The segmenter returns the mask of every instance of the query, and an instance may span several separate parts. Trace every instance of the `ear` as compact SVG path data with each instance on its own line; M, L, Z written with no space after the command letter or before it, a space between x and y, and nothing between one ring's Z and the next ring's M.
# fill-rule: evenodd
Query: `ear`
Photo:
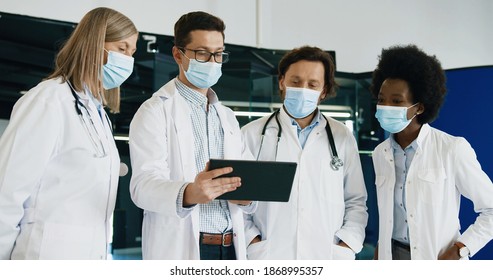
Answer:
M284 76L280 76L282 77L279 77L279 82L278 80L279 85L279 89L281 90L285 90L284 85Z
M172 50L172 54L175 61L179 66L182 65L182 55L179 49L175 46L173 46Z
M418 104L418 109L416 113L416 115L418 115L422 114L425 110L425 108L423 104L421 103Z
M320 103L320 102L326 99L327 95L327 91L326 87L324 87L320 95L319 100L319 105Z
M285 89L286 91L284 84L284 76L280 76L282 77L279 77L279 83L278 81L279 91L280 91L279 94L280 96L282 101L284 101L285 93Z

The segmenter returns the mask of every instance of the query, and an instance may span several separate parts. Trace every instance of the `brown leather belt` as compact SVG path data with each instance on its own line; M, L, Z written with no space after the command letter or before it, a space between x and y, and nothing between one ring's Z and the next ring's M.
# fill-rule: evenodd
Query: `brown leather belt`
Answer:
M231 246L233 243L233 234L232 232L228 232L223 234L219 234L201 233L201 235L200 240L202 244L209 245L215 245L227 247Z

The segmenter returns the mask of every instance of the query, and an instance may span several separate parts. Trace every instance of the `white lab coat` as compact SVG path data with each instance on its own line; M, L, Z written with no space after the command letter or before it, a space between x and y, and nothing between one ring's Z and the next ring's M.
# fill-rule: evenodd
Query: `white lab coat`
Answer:
M482 170L475 153L471 146L464 138L451 136L424 123L417 139L418 148L408 171L405 191L411 253L411 259L435 259L457 241L464 243L469 249L472 256L477 252L493 238L493 184L486 174ZM391 244L393 225L393 207L394 201L395 167L390 139L388 139L377 146L373 154L373 159L376 176L376 183L379 214L379 234L378 251L379 259L392 259ZM459 218L460 198L461 194L473 201L476 212L480 213L475 222L461 236Z
M181 187L188 183L193 182L197 173L194 154L194 138L189 106L185 99L178 92L173 79L156 92L150 99L143 103L133 118L130 128L130 152L132 168L132 176L130 186L131 198L136 205L144 210L142 243L144 259L200 259L199 244L199 215L200 207L195 207L190 214L184 218L180 218L177 213L177 198ZM238 123L231 109L217 103L216 107L224 133L224 157L231 159L241 159L251 154L245 150ZM233 239L237 259L246 259L246 247L244 233L243 211L237 205L228 203L233 225Z
M277 161L297 162L298 164L289 202L259 202L256 212L248 218L253 219L253 225L249 220L246 230L247 241L251 240L259 233L263 240L247 247L248 259L354 259L356 253L362 249L368 216L366 205L367 195L355 138L343 124L328 117L334 137L337 151L345 165L335 172L330 165L331 156L327 134L325 130L326 121L322 118L307 139L304 149L300 146L296 129L291 123L290 118L282 108L279 117L282 128L282 134L278 146ZM261 132L268 116L249 123L241 129L251 153L257 157L261 142ZM275 153L278 129L277 123L274 118L268 124L258 160L275 160ZM339 238L348 244L352 249L337 246Z
M109 222L113 211L117 190L119 167L119 157L106 116L101 120L92 101L82 94L80 99L90 111L108 156L100 158L95 157L96 150L74 107L74 99L67 83L62 83L60 79L53 79L42 82L27 93L15 104L9 124L0 141L0 259L105 259L111 226Z

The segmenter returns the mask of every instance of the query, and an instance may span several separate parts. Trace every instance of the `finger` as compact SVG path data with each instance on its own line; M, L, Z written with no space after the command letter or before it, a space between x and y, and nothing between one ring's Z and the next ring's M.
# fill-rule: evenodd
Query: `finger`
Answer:
M211 199L215 199L225 193L233 191L237 189L237 187L233 185L223 185L212 189L210 193L213 198Z
M220 176L223 175L231 173L233 170L233 168L231 167L223 167L225 168L220 168L208 171L207 173L210 178L215 178Z
M241 178L239 177L222 177L220 178L212 179L213 185L218 186L234 184L236 184L238 187L240 182L241 184Z

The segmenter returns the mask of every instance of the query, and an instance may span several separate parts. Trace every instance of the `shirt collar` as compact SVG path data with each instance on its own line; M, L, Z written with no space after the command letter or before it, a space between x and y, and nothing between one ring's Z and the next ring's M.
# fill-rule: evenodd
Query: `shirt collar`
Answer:
M416 151L417 150L419 146L418 142L421 142L419 141L418 140L419 137L418 137L411 142L408 146L403 149L402 148L396 141L394 138L395 134L391 134L390 139L391 147L395 150L405 150L411 147L412 149Z
M310 129L318 125L320 121L321 115L320 111L317 107L316 112L316 114L309 125L306 127L304 128L306 129ZM291 124L294 126L298 126L296 127L300 130L302 130L298 123L297 123L295 119L288 115L291 121Z
M208 103L212 105L218 103L218 99L216 94L213 90L209 88L207 94L207 96L205 96L201 93L187 86L177 78L176 80L175 78L175 84L179 94L192 104L199 106L206 106L207 104Z

